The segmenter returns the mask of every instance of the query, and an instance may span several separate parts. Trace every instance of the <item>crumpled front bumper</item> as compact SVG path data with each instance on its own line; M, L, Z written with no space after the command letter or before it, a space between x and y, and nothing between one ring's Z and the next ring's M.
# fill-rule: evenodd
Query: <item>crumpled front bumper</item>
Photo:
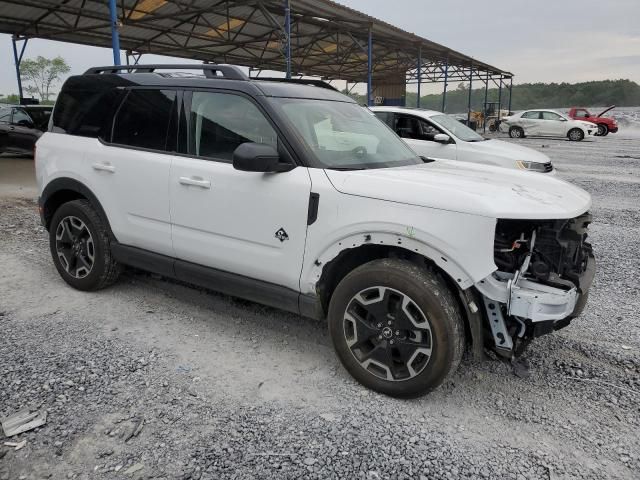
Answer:
M541 322L563 320L577 317L584 307L585 300L595 275L595 258L590 254L587 267L578 280L578 285L570 288L560 288L546 285L510 274L496 272L475 284L478 291L488 299L506 305L506 315L529 320L533 322Z

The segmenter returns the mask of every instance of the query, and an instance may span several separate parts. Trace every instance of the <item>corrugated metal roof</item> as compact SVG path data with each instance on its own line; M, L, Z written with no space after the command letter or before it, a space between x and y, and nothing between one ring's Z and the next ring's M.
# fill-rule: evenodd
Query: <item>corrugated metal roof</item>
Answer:
M246 1L215 0L117 0L121 48L140 53L154 53L218 63L230 63L268 70L284 70L284 2L280 0ZM438 81L442 76L444 63L448 61L450 80L467 79L471 70L476 78L511 76L510 73L474 59L461 53L329 0L290 0L292 25L291 29L292 69L294 74L321 76L325 78L364 81L367 75L366 47L369 27L373 36L373 79L397 76L416 69L419 49L422 56L424 81ZM102 47L111 47L110 19L107 0L0 0L0 32L26 37L45 38Z

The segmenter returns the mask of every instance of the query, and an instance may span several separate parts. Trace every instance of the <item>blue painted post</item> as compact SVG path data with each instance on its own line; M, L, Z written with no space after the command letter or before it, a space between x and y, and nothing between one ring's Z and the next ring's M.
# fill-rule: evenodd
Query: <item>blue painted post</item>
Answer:
M446 109L446 100L448 84L448 78L449 58L447 54L447 58L445 66L445 75L443 92L442 107L442 112L445 113Z
M468 105L467 125L469 125L470 120L471 116L471 102L472 98L473 76L473 64L471 64L470 73L469 84Z
M119 34L117 21L117 11L116 0L109 0L110 19L111 25L112 43L113 57L114 65L121 65L120 52L120 47Z
M420 108L421 96L421 84L422 74L421 70L422 70L421 46L419 46L418 54L417 73L418 88L417 91L417 105L416 103L417 108Z
M17 39L14 35L12 38L12 42L17 81L18 85L19 96L20 102L23 97L23 90L21 80L20 66L21 62L28 40L29 39L24 39L24 42L22 46L19 56L17 52L17 47L16 43Z
M285 48L286 62L286 78L289 79L291 78L291 22L290 0L284 0L285 16L285 22L286 44Z
M372 29L370 25L369 29L368 34L367 62L368 60L367 71L367 106L374 106L373 92L372 83L372 64L373 60L372 55L373 55L372 48Z

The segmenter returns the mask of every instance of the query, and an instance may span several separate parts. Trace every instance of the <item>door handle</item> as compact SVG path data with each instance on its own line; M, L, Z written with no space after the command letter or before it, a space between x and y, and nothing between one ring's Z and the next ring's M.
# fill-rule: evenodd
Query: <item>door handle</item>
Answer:
M205 180L201 177L193 177L179 177L179 183L183 185L190 186L195 186L206 189L211 189L211 181Z
M115 167L109 163L93 163L92 166L93 169L99 171L105 171L111 173L115 173Z

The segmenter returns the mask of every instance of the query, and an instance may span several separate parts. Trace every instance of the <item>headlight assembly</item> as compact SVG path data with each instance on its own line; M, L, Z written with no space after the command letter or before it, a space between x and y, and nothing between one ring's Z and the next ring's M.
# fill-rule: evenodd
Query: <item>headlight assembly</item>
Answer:
M525 161L521 160L516 160L516 167L520 169L539 172L544 172L548 170L545 163Z

